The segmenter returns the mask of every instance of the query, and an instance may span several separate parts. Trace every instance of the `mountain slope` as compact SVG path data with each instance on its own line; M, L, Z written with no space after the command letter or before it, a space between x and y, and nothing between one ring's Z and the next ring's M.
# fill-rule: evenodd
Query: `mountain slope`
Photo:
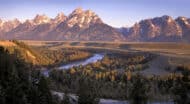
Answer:
M45 15L37 15L34 19L25 21L25 22L20 24L14 28L10 28L12 29L10 31L2 32L0 33L5 34L2 36L6 39L18 39L39 40L83 40L90 41L88 40L98 41L103 40L107 41L111 41L124 40L123 35L114 28L110 26L105 24L99 17L99 16L92 11L90 10L82 10L82 8L76 8L70 15L66 16L62 13L59 13L56 17L52 19L48 17Z
M190 42L190 19L189 19L185 17L178 17L175 21L179 24L182 30L183 38L184 41L186 41Z
M148 19L143 20L133 26L129 28L114 28L104 23L101 19L97 14L90 10L84 10L81 8L76 8L72 13L67 16L64 15L64 13L60 13L54 18L50 18L45 15L35 15L34 19L28 20L22 23L16 19L12 21L4 21L0 19L0 39L10 39L33 40L57 40L80 41L132 41L139 42L137 41L148 42L190 42L190 19L185 17L179 17L175 19L171 17L166 15L159 17Z
M103 40L107 41L112 40L116 41L119 37L119 40L121 40L122 34L117 31L112 27L103 23L101 19L93 12L89 10L84 11L80 8L77 8L68 16L66 20L60 23L54 30L49 33L48 40L52 39L57 40L79 40L92 41L90 40L97 41ZM115 38L116 37L118 38Z
M127 32L123 32L128 40L133 41L147 41L156 42L154 41L163 42L182 42L187 41L185 42L190 42L190 37L189 39L190 31L190 22L186 20L188 19L180 17L175 20L172 17L165 15L161 17L155 17L157 18L143 20L138 23L136 23L133 27L129 28Z

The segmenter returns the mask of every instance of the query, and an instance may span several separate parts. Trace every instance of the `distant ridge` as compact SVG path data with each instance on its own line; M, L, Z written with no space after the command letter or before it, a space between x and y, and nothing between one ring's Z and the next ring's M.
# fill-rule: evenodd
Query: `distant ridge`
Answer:
M97 14L90 10L84 10L81 8L76 8L72 13L67 16L63 13L59 13L55 18L50 18L45 15L36 15L35 19L27 20L22 23L17 19L10 21L4 21L0 19L0 39L11 39L34 40L57 40L80 41L130 41L139 42L137 41L144 42L190 42L190 19L185 17L179 17L175 19L169 16L165 15L161 17L158 17L150 19L146 19L141 21L133 26L129 28L121 28L117 29L104 23L101 19Z
M138 23L136 23L133 27L129 28L123 28L123 34L125 34L126 38L130 41L140 41L145 42L143 41L160 42L190 42L190 19L189 19L185 17L178 17L177 19L173 19L172 17L165 15L161 17L155 17L157 18L143 20Z

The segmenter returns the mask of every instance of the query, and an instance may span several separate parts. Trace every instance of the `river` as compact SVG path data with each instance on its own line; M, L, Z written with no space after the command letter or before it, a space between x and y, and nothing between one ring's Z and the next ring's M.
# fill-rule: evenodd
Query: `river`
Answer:
M71 62L72 63L62 65L55 69L62 70L67 70L73 67L76 67L81 65L84 66L88 64L94 63L98 61L103 59L104 58L104 54L97 53L92 56L86 59L81 61ZM46 69L42 71L43 74L48 77L49 75L49 71L51 70L48 69Z
M104 56L103 54L94 54L93 56L85 60L81 61L75 62L68 64L60 66L58 69L62 70L66 70L72 68L72 67L76 67L81 65L84 66L88 64L97 62L98 60L102 60Z

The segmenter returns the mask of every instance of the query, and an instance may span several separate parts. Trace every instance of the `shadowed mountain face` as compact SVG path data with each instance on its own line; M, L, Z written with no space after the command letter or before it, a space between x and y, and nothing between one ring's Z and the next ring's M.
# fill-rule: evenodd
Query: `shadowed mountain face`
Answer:
M62 13L59 13L56 17L52 19L45 15L37 15L34 19L30 20L26 20L26 21L22 23L16 19L12 21L4 21L0 19L0 39L17 39L40 40L70 40L81 41L79 40L88 41L143 41L148 42L146 41L157 42L190 42L190 19L183 17L178 17L176 20L171 17L166 15L161 17L155 17L157 18L143 20L133 26L129 28L125 28L117 29L110 26L104 23L99 16L90 10L83 10L80 8L76 8L70 15L66 16Z
M40 40L83 40L87 41L90 40L97 41L101 40L110 41L124 40L124 36L114 28L108 25L104 24L100 18L93 12L89 10L84 11L80 8L76 8L70 15L66 16L62 13L59 13L56 17L52 19L48 17L45 15L37 15L34 19L30 20L26 20L25 22L21 23L16 26L11 23L8 25L12 26L9 30L3 28L3 29L0 28L0 37L1 35L3 39L19 39ZM4 24L2 20L0 22L0 27L3 27L4 27L5 23Z
M149 19L143 20L138 23L137 23L132 27L128 29L127 30L129 31L126 31L126 29L122 29L126 32L123 32L128 40L133 41L150 41L155 42L153 41L174 42L190 42L190 21L188 21L188 19L184 17L180 17L175 20L171 18L173 17L167 16L165 14L165 16L153 18L154 19Z

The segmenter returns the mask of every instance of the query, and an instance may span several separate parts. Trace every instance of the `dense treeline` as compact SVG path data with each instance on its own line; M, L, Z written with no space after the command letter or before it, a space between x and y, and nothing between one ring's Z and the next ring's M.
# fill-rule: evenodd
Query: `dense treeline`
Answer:
M64 92L66 88L70 93L74 93L78 94L79 98L81 97L79 96L85 96L85 98L82 97L80 100L84 100L88 102L88 100L96 102L99 98L117 99L126 100L130 101L133 104L146 104L147 102L156 101L162 102L167 101L173 101L177 103L178 104L187 104L190 102L189 98L190 90L189 91L190 85L190 83L189 72L184 72L183 75L173 74L164 77L158 76L145 77L140 75L141 74L134 74L130 76L128 75L124 75L118 76L118 79L116 80L96 79L92 77L88 76L87 76L83 73L79 72L75 72L75 73L68 71L58 71L54 70L53 72L52 70L50 77L52 85L51 84L52 89L63 92Z
M16 53L17 57L24 60L27 63L32 64L36 66L55 66L59 64L65 64L74 61L82 60L87 58L91 56L91 54L89 52L75 49L66 49L52 50L45 48L40 47L40 48L35 47L31 47L27 45L23 42L15 40L12 40L10 41L16 44L16 46L10 47L6 47L10 54L11 53Z
M71 48L67 49L51 50L43 48L44 49L40 48L42 49L38 49L40 54L47 57L52 60L53 60L53 65L58 64L63 64L70 63L70 62L82 60L87 58L91 56L91 54L89 52L75 49L69 49Z
M44 55L40 53L39 52L39 51L27 45L23 42L15 40L13 40L11 41L17 45L13 47L6 47L10 54L11 53L16 53L17 57L24 60L27 63L32 64L36 66L45 66L49 65L53 63L53 60L50 59Z
M32 49L23 43L21 42L15 41L13 42L22 48L17 51L11 52L9 48L5 49L0 46L0 104L70 104L70 97L68 93L72 93L78 95L78 104L98 104L100 98L127 100L132 104L146 104L147 102L158 101L170 101L174 102L178 104L190 104L190 70L188 67L180 66L175 70L182 72L182 74L176 73L172 73L168 75L164 76L144 76L139 74L138 71L144 70L148 67L147 63L157 56L149 53L137 53L117 54L107 53L103 59L91 64L84 66L74 67L68 70L63 71L59 70L53 70L49 73L49 77L44 77L39 70L35 70L35 68L32 63L26 63L25 59L27 59L27 53L24 57L20 53L24 53L24 51L28 50L32 54L37 57L43 57L36 60L42 65L47 65L63 63L68 63L71 61L81 60L86 58L90 56L90 52L83 50L72 49L62 50ZM51 91L65 92L65 97L61 99L51 94ZM41 61L45 61L43 64Z
M32 69L29 64L27 64L22 60L16 57L18 56L14 54L9 54L7 50L6 50L2 47L0 47L0 104L54 104L50 90L48 86L48 83L45 77L42 76L39 71L35 70L32 70Z
M147 68L148 66L147 62L149 62L154 56L150 54L145 55L141 54L129 55L122 56L110 54L106 54L103 59L91 64L89 64L85 66L74 67L69 70L70 73L72 74L77 73L81 73L87 76L94 78L98 80L98 79L109 80L111 81L120 80L119 77L119 76L128 75L132 73L133 72L137 71L141 71Z
M163 101L174 101L179 104L187 104L190 102L188 99L190 98L189 94L190 80L189 74L190 74L189 70L185 67L177 67L176 70L180 70L183 74L176 73L172 73L168 75L162 76L144 76L140 75L137 71L141 71L148 67L148 63L151 59L157 56L150 54L141 54L125 55L121 55L107 54L103 59L95 63L84 66L74 67L69 70L64 71L52 70L50 73L49 79L51 83L51 89L63 92L67 89L71 93L79 94L78 95L80 99L78 100L84 100L91 104L88 100L96 102L100 98L116 99L127 100L134 104L146 104L147 102L158 101L162 102ZM85 98L80 98L80 96L85 96ZM82 94L77 92L81 92L82 89ZM81 86L83 86L82 88L81 90Z

